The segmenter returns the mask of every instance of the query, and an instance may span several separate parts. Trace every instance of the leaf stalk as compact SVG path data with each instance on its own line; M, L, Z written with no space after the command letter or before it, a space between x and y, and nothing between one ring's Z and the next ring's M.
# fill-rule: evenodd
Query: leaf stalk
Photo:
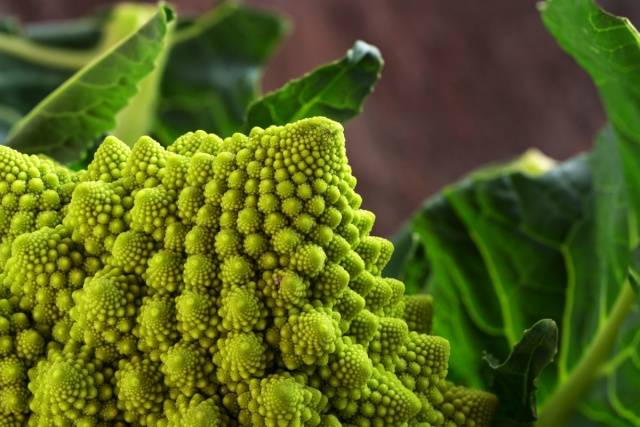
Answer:
M579 363L569 376L555 391L543 406L536 427L556 427L568 424L569 418L575 409L599 374L601 366L605 364L615 344L619 329L632 309L637 297L630 283L627 281L615 302L609 318L599 330L596 336L584 353Z

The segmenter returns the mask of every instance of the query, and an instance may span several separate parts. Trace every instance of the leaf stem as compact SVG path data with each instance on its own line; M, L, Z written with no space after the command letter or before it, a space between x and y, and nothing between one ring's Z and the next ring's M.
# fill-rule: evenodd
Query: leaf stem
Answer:
M221 5L210 12L199 18L191 25L186 28L174 32L173 36L169 41L171 46L176 45L190 39L197 37L230 15L237 10L237 6L235 2L231 1L221 3Z
M102 31L102 37L96 47L86 50L77 50L53 47L37 43L20 36L0 34L0 51L28 62L50 68L76 71L92 61L102 53L106 51L132 34L148 20L152 17L157 8L153 5L124 3L114 8Z
M88 63L96 54L95 50L85 51L77 51L40 45L20 37L9 35L0 35L0 52L4 52L26 61L52 68L76 70Z
M600 329L578 364L568 377L556 390L542 408L541 414L535 427L554 427L567 424L568 418L574 411L577 405L598 375L600 368L607 360L614 346L620 327L630 312L636 299L636 295L629 282L626 282L614 305L607 321Z

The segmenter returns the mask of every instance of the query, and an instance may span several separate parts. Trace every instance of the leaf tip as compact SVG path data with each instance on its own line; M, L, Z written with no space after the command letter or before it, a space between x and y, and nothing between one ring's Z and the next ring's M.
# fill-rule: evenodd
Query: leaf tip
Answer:
M558 327L556 322L552 319L542 319L538 321L528 329L524 333L531 331L535 329L539 330L545 334L549 334L557 336L558 334Z
M545 11L548 5L548 0L542 0L544 1L539 1L536 3L536 7L538 11L542 13L543 12Z
M552 363L558 350L559 329L556 322L552 319L546 318L539 320L523 332L523 337L518 345L525 347L527 346L527 341L538 344L548 360L547 364Z
M381 53L378 47L361 40L357 40L354 44L352 48L347 52L347 57L350 63L356 63L361 61L365 58L370 58L379 63L382 64L384 63Z
M159 3L159 7L160 11L164 14L165 22L169 23L175 20L176 18L176 13L172 6L169 3L162 1L160 2Z

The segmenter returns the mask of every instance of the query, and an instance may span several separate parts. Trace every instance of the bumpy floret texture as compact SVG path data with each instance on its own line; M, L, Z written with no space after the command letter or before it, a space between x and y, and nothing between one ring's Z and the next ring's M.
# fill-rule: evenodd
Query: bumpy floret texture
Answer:
M496 404L495 397L446 383L449 349L447 340L431 335L431 297L407 297L402 282L380 276L394 249L388 241L371 235L375 215L363 209L347 159L341 125L321 117L222 138L201 131L186 133L167 149L145 136L130 147L113 137L106 138L86 171L72 173L50 161L0 147L0 425L59 426L341 426L488 426Z

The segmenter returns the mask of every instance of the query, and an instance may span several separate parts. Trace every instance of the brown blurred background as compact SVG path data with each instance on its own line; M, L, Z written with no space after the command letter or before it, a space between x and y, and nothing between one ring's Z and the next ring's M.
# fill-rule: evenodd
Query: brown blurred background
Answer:
M564 159L590 146L594 133L604 124L604 116L595 91L586 75L558 48L542 26L534 1L488 0L481 2L429 0L318 0L314 1L252 0L248 4L286 14L293 20L294 30L276 55L265 75L264 90L270 90L324 62L341 57L357 38L378 45L386 61L382 80L365 105L364 113L347 124L348 153L364 199L364 206L378 214L377 231L385 236L393 233L421 203L423 199L470 170L484 163L508 159L533 146L555 158ZM0 14L13 14L27 21L69 18L89 13L106 0L0 0ZM610 10L640 22L640 2L629 0L600 2ZM172 0L180 13L198 12L210 8L216 2L200 0Z

